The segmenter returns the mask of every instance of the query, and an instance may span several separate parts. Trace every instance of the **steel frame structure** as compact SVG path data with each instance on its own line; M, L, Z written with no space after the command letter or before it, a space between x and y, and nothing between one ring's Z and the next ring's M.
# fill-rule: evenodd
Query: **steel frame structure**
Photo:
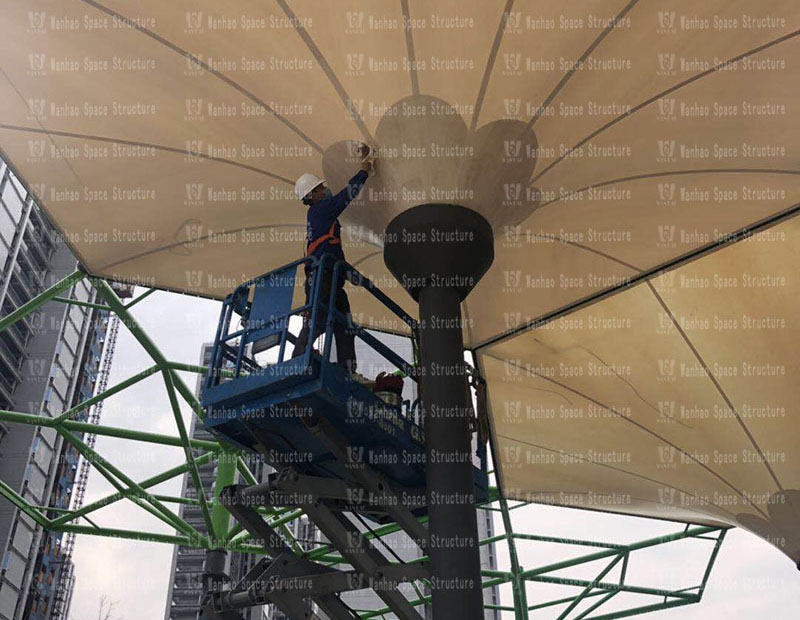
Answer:
M131 314L131 308L155 292L151 288L125 304L104 279L90 278L104 304L76 301L59 295L89 274L79 269L0 320L0 332L50 301L100 308L114 312L153 360L154 365L104 390L55 418L11 411L0 411L0 421L53 428L83 456L117 491L80 508L67 510L33 505L4 482L0 480L0 495L44 528L55 531L172 544L208 550L221 549L269 556L263 544L255 544L246 517L230 502L220 501L221 492L235 483L237 473L251 488L259 483L247 465L240 450L222 442L190 439L182 417L179 400L184 400L202 421L204 412L192 391L187 386L177 372L206 373L208 368L168 360ZM700 602L727 528L688 524L674 533L629 544L623 544L551 537L513 531L511 512L529 504L522 502L511 504L492 486L489 501L477 509L500 513L504 532L479 542L481 546L506 541L511 570L482 570L483 588L510 584L513 597L512 605L484 605L488 609L512 612L517 620L526 620L531 614L545 610L560 620L612 620ZM162 376L178 433L177 437L78 421L73 419L77 414L157 373ZM636 552L681 540L704 540L710 548L702 578L699 584L678 589L666 589L630 583L628 572L630 557ZM149 444L179 447L184 451L185 463L138 482L102 457L85 438L90 435L101 435ZM346 557L333 544L322 544L307 552L286 525L306 513L303 508L270 506L252 509L281 540L274 539L276 549L294 555L299 566L314 563L324 575L324 567L349 563ZM173 534L100 527L86 517L94 511L124 499L134 503L177 531ZM200 490L198 466L213 461L218 463L214 498L208 499L201 493L194 499L151 493L148 489L188 472ZM530 569L522 568L518 546L523 540L586 547L595 550L570 559ZM565 596L530 604L526 588L529 583L556 584L572 588ZM192 504L200 506L209 534L205 536L178 515L168 504ZM593 580L565 577L562 571L602 560L605 564ZM393 522L376 528L363 536L367 541L399 531L401 526ZM607 603L625 593L639 595L636 602L621 609L609 610ZM358 615L364 619L385 617L391 610L387 608L359 611ZM418 597L408 602L413 608L428 604L431 597L415 587ZM229 528L230 515L241 518ZM424 571L418 571L422 576L412 577L425 584ZM427 555L413 562L427 563ZM641 603L641 596L649 597L649 602ZM89 525L77 523L84 518ZM202 452L194 457L193 450Z

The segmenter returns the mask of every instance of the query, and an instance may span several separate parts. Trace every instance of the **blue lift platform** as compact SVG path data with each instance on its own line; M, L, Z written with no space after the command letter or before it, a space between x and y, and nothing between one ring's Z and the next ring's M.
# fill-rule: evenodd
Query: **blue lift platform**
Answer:
M425 515L425 440L420 402L403 401L401 407L388 403L366 386L352 379L342 366L331 361L334 323L348 324L346 317L334 308L335 295L322 304L321 271L332 270L333 290L341 279L370 293L408 327L416 351L417 321L348 263L325 256L319 261L312 257L301 259L242 284L224 300L203 395L207 429L227 441L259 453L277 472L260 492L269 494L273 505L292 505L290 493L311 492L332 509L361 513L381 523L399 519L392 503L399 500L417 517ZM297 338L289 331L290 317L303 316L314 323L322 315L325 328L321 353L309 343L303 355L292 359L286 350ZM347 327L408 379L417 381L416 360L405 359L358 324ZM488 500L488 479L485 442L472 440L476 502ZM295 284L303 269L311 281L310 298L294 307ZM254 349L271 361L260 365L252 353Z
M304 258L244 283L224 300L202 397L206 428L220 438L258 453L276 471L257 485L234 485L224 488L219 498L240 525L264 547L265 555L239 583L209 589L204 605L204 620L241 620L240 610L272 602L291 620L309 619L308 599L333 620L358 620L360 616L340 599L341 592L372 588L399 620L423 620L420 614L398 588L401 583L433 578L426 562L396 563L363 534L372 529L368 521L396 522L426 555L428 551L428 527L419 519L427 514L423 408L416 402L383 399L331 360L334 325L347 325L347 318L335 309L335 295L323 304L322 271L330 270L333 291L342 278L373 296L409 328L416 356L417 323L375 285L347 263L325 256L320 260ZM299 507L354 570L340 570L295 554L258 508ZM303 316L314 325L320 316L325 327L322 351L316 351L310 341L303 354L293 359L286 348L297 340L288 327L293 316ZM411 381L419 379L415 359L405 359L358 324L347 327ZM473 457L476 502L489 499L485 433L476 418ZM311 292L302 304L294 305L295 285L301 269L308 274ZM256 354L266 359L263 364L255 359Z

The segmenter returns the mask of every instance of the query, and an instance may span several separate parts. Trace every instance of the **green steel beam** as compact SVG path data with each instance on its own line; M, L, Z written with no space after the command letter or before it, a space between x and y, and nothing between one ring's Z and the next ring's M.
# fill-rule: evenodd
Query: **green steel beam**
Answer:
M79 534L86 534L139 541L165 543L190 547L196 547L198 541L192 537L154 533L148 533L123 529L109 528L97 528L89 526L75 525L61 525L53 529L54 531Z
M277 527L288 523L298 518L304 514L304 511L301 509L297 509L293 510L289 509L288 514L285 514L277 519L269 521L269 524L274 527Z
M5 497L16 507L21 511L30 517L39 525L46 528L50 523L46 516L37 510L23 497L2 480L0 480L0 493Z
M86 434L92 434L176 447L183 447L182 440L178 437L101 425L71 420L58 421L58 418L53 418L24 413L0 410L0 420L28 425L66 429ZM221 449L218 443L211 441L190 439L189 443L193 448L205 450L216 451Z
M376 616L391 613L390 607L384 607L384 608L372 610L364 610L359 614L363 619L372 618ZM420 595L415 599L410 599L409 602L412 606L416 607L431 602L431 595ZM493 585L486 582L482 582L482 590Z
M111 504L126 498L126 494L120 492L116 492L103 498L74 511L67 517L60 517L52 521L54 525L61 525ZM188 471L188 465L184 463L171 469L156 475L139 483L142 488L147 489L183 474ZM211 461L216 457L216 453L208 452L196 458L195 463L199 465L205 464Z
M205 421L205 412L203 408L193 392L190 390L180 378L176 371L170 370L170 374L173 376L176 390L190 407L201 421ZM229 450L233 451L236 449L231 445L219 439L219 443L224 446ZM169 364L167 361L167 368Z
M525 581L522 577L522 568L519 562L514 536L513 527L509 513L507 501L504 497L499 500L502 513L502 518L506 535L513 578L512 579L512 595L514 603L515 613L516 620L528 620L528 615L527 594Z
M108 306L103 305L90 302L86 302L74 299L71 299L57 296L52 299L58 302L87 308L100 310L105 311L109 311Z
M543 603L539 603L527 607L528 611L535 611L549 607L560 605L571 602L575 597L571 595L558 599L554 599ZM597 591L587 594L586 599L608 594L604 591ZM616 595L616 592L612 593Z
M116 488L124 493L125 497L155 517L172 526L177 527L176 523L167 515L163 514L141 498L133 494L132 489L126 489L119 478L114 474L105 461L98 458L91 460L87 453L81 452L84 456L100 474ZM70 438L65 436L66 441L70 441ZM89 450L88 446L84 446L85 450ZM81 450L77 445L76 449ZM88 517L83 517L88 521Z
M122 302L107 282L101 279L94 279L93 283L99 294L106 302L112 311L118 315L126 327L154 361L160 370L169 370L169 362ZM177 391L190 405L201 420L204 418L204 413L195 396L176 373L170 371Z
M137 297L128 302L125 306L126 310L128 310L155 292L158 289L151 288Z
M527 571L522 571L521 576L526 579L549 572L609 557L621 552L617 549L608 549L608 550L581 556L564 561L555 563ZM625 550L632 551L682 539L694 537L720 529L719 527L709 526L699 526L694 528L690 528L678 533L652 538L625 546Z
M565 620L571 611L581 603L587 595L591 593L597 586L602 578L612 570L623 556L617 555L598 575L592 582L588 583L581 592L573 600L558 617L557 620Z
M641 606L600 616L592 616L590 620L609 620L631 616L652 611L656 611L698 602L700 598L696 595L692 595L672 601L665 601L654 604ZM537 610L556 605L567 603L575 600L576 596L572 596L524 608L525 614L529 611ZM585 618L588 613L619 592L615 591L609 593L601 591L591 593L587 596L596 596L605 595L604 599L582 613L578 618ZM360 614L361 618L365 619L383 615L390 612L390 608L386 607ZM430 601L430 595L408 601L415 607ZM513 610L517 616L520 611L518 607L512 608L505 607L504 610ZM493 587L494 583L483 582L482 588ZM665 596L674 596L674 592L666 592ZM594 582L581 582L588 585ZM564 614L558 617L563 618Z
M241 456L237 458L236 467L238 471L244 480L250 485L255 485L259 483L252 472L250 470L243 458Z
M699 598L691 600L681 600L669 601L653 604L640 606L624 610L596 616L592 616L586 620L619 620L617 619L673 608L699 602Z
M177 496L154 494L154 497L160 501L168 503L176 503L180 504L196 506L200 507L200 502L196 499L188 498Z
M296 556L302 557L304 553L304 549L296 539L285 523L281 523L274 527L283 535L283 536Z
M286 527L286 524L298 518L304 514L303 509L286 508L268 512L266 521L271 527L280 529L293 549L297 552L304 553L296 539ZM231 535L230 540L231 543L239 543L250 538L250 533L240 528L236 528L237 532Z
M618 591L663 597L671 597L683 599L692 599L696 598L697 594L684 591L659 589L646 587L615 583L596 582L574 578L562 577L551 577L543 575L539 575L527 579L530 581L560 585L581 587L585 588L589 586L605 591Z
M214 504L209 518L213 526L213 532L212 539L217 547L223 547L227 539L231 515L219 499L221 493L224 488L233 484L235 479L238 454L232 451L222 450L219 454L215 483Z
M599 547L618 550L624 550L628 548L625 544L615 544L609 543L566 538L555 537L518 533L514 532L509 535L514 539L527 540L531 540L539 542L551 542L561 544L566 544L584 546Z
M155 517L172 526L177 527L176 523L166 515L162 513L141 498L133 494L131 489L125 489L120 480L106 461L100 458L98 454L92 459L76 445L76 449L91 463L94 468L116 488L124 492L125 497ZM67 441L72 443L71 437L63 436ZM84 450L91 450L88 446L83 445ZM87 516L83 517L91 523ZM79 438L75 437L76 441L81 441Z
M156 365L139 372L125 380L100 393L82 402L53 419L58 423L69 419L78 413L107 398L149 377L159 371L159 367Z
M499 605L484 603L484 609L504 611L508 611L513 612L514 608L510 606L503 605Z
M82 270L78 269L50 287L0 320L0 331L4 330L15 323L23 317L28 315L36 310L40 307L77 283L83 279L86 275Z
M168 396L182 444L186 461L189 467L189 472L195 486L206 526L212 539L223 539L228 525L222 521L218 514L216 520L212 520L212 515L206 498L204 489L189 441L189 437L183 419L183 415L175 392L173 371L165 368L162 372ZM218 480L226 460L224 457L225 451L218 454Z
M31 507L43 514L46 512L52 512L60 514L64 514L71 513L70 509L64 508L60 508L52 506L40 506L31 504Z
M66 429L61 429L61 433L65 440L74 446L118 491L138 504L143 506L145 500L157 511L153 514L172 526L190 536L196 536L200 539L206 539L203 535L173 512L125 474L84 443L76 436ZM124 488L120 481L129 488ZM133 491L137 492L134 496Z
M572 620L583 620L592 612L610 600L618 594L618 591L613 591L606 593L601 592L603 591L597 591L589 594L584 598L588 598L594 595L603 594L601 598L588 607Z
M577 618L584 618L603 603L619 592L625 592L670 597L676 600L647 605L600 616L592 616L594 620L610 620L687 604L699 601L701 594L682 591L673 591L627 585L604 583L600 581L623 557L623 553L612 551L616 556L593 581L535 575L528 576L528 580L565 585L585 587L580 595L555 600L525 608L524 612L566 603L571 603L558 618L563 619L585 598L603 595L603 598L582 613ZM98 535L180 544L188 546L197 546L197 540L188 537L170 536L104 528L69 525L61 526L53 522L53 529ZM679 539L681 535L669 535L632 544L628 547L639 549L663 542L669 542ZM487 580L483 584L484 588L497 585L515 577L515 573L507 573L500 571L483 571L503 575L498 579ZM271 524L286 523L299 516L302 511L295 509ZM715 528L699 527L693 531L688 529L680 533L688 537L698 537L701 530L714 530ZM384 614L388 610L375 610L361 616L367 618ZM719 529L720 533L714 548L716 553L726 530ZM429 596L421 596L411 604L420 605L429 600ZM257 547L251 548L241 547L244 552L257 552L261 550ZM596 554L583 557L584 562L594 561ZM382 534L391 533L392 526L384 526ZM27 504L24 499L20 497L18 501L22 507ZM235 463L237 459L231 458L229 463ZM520 608L515 606L515 611L519 614Z
M712 569L716 561L719 550L728 530L726 529L721 529L716 541L702 579L701 584L698 590L698 596L702 597L703 594Z
M192 372L199 374L207 374L209 368L204 366L172 361L168 361L167 365L170 369L179 371ZM225 369L219 369L219 376L233 378L235 373L233 371Z

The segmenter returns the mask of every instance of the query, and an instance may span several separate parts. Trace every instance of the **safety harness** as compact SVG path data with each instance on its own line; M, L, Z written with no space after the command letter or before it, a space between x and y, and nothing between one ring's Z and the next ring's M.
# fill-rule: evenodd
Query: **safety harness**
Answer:
M329 241L333 245L341 244L341 239L335 236L334 230L335 232L336 220L331 225L327 234L323 235L309 244L306 250L306 256L310 256L320 245L326 241Z

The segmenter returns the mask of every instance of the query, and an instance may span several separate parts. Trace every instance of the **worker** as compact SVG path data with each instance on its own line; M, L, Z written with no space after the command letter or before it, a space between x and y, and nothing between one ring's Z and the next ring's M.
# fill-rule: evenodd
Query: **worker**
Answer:
M341 239L341 226L338 217L360 192L373 168L372 149L363 144L361 169L340 192L334 195L322 179L307 173L302 175L295 184L295 194L307 207L306 256L312 256L318 259L328 253L338 260L345 260ZM320 307L312 330L309 316L304 316L304 323L295 345L292 357L298 357L304 353L309 341L313 342L325 330L325 316L331 294L335 295L335 308L347 317L348 326L352 324L349 301L344 289L344 278L341 272L336 285L336 291L332 291L333 270L327 267L322 274ZM356 373L355 337L353 331L338 322L334 324L334 336L336 341L337 363L345 368L351 377L361 381L362 377ZM306 303L310 301L313 284L309 275L312 265L307 262L305 287Z

